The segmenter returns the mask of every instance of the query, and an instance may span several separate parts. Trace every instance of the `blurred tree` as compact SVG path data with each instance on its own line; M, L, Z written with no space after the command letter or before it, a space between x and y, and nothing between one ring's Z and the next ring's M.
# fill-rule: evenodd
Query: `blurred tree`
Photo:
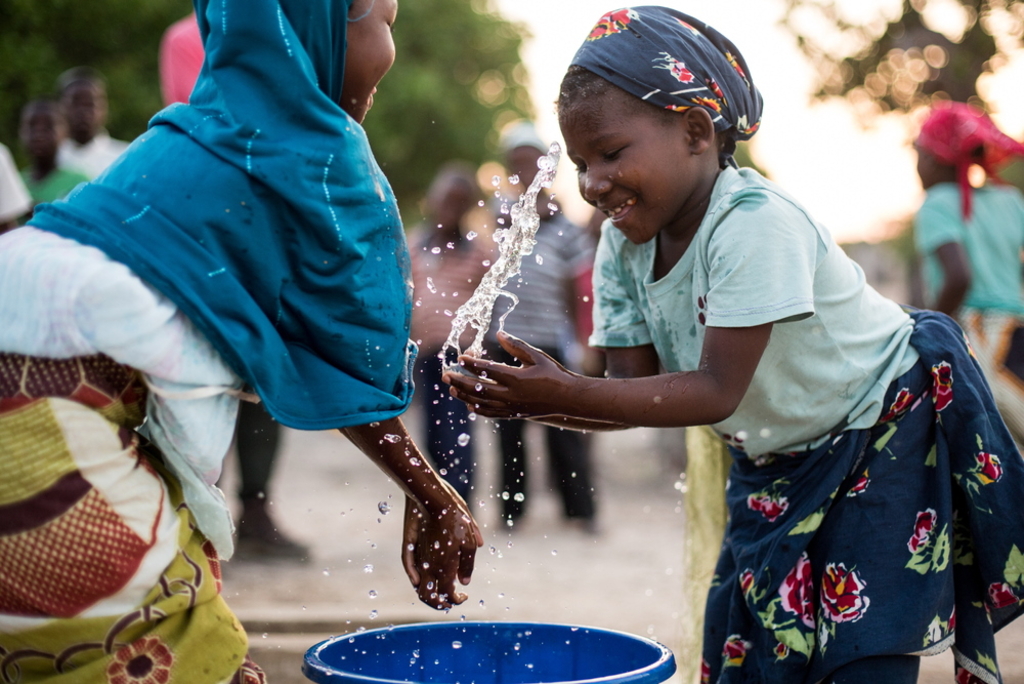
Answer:
M519 52L526 30L497 16L490 0L401 2L394 35L398 54L395 68L384 78L365 124L377 157L393 185L408 224L419 217L418 200L438 167L449 159L460 158L475 163L496 156L497 129L510 120L534 115L526 84L526 75ZM16 151L19 108L31 98L52 94L57 75L76 65L92 65L107 76L110 105L109 131L116 137L130 140L143 132L150 117L162 106L159 90L157 58L159 40L168 25L191 11L191 0L0 0L0 140Z
M1019 46L1024 28L1024 0L895 0L881 5L867 17L864 5L834 0L785 0L787 10L782 22L796 37L800 47L820 73L818 97L845 96L863 112L908 111L929 102L933 96L960 101L978 100L977 82L980 75L1006 59L1007 52Z
M407 224L415 223L422 213L417 203L436 171L446 160L461 159L477 164L496 157L499 129L516 118L531 118L535 113L527 89L527 75L519 51L527 30L496 15L490 1L419 0L401 3L394 32L397 54L395 66L382 81L365 125L376 155L397 194Z
M157 56L159 40L167 26L191 11L191 0L91 0L85 3L66 0L1 0L0 5L0 113L0 141L17 151L17 130L20 107L34 97L53 95L57 76L68 68L85 64L99 69L107 78L110 109L108 128L114 137L130 140L144 131L148 120L162 105L159 90Z

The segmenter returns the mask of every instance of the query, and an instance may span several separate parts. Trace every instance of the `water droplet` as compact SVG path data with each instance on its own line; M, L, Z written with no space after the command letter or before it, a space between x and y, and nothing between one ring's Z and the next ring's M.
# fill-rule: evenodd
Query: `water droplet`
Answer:
M509 183L512 185L518 185L520 181L520 178L518 174L512 174L508 179Z
M481 262L484 267L488 267L491 266L491 260L484 260Z
M518 642L517 642L513 645L513 649L518 652L521 648L521 644Z
M432 254L436 255L441 253L441 248L437 246L435 246L430 250Z
M493 176L491 184L495 187L499 187L501 184L501 180L500 176L496 175L494 176Z
M540 254L536 254L535 256L535 260L538 265L542 265L543 263L543 258Z
M466 239L470 241L471 241L476 238L478 234L474 231L470 230L466 235Z
M421 460L416 457L410 457L409 461L411 465L416 466L420 466L421 464Z
M557 556L558 555L558 551L554 549L551 551L551 555L553 556Z
M426 283L428 290L432 293L436 293L437 289L431 277L427 277Z
M476 421L477 419L477 414L471 411L468 415L468 420L472 421Z
M481 599L478 604L481 608L484 608L485 606L485 601Z
M461 433L457 438L457 442L459 446L466 446L470 441L470 435L466 433Z
M325 568L322 572L323 575L326 576L330 576L330 572L328 568Z
M374 599L378 596L378 594L376 590L371 589L368 593L369 598Z
M771 435L771 430L767 428L762 428L759 433L760 437L765 438L769 438Z
M415 649L412 653L412 657L415 658L419 658L421 654L420 653L419 649Z
M378 503L378 509L381 514L385 515L389 513L391 509L390 503L386 501L382 501Z
M526 499L524 493L520 492L514 495L513 499L517 502L522 502Z
M415 548L414 544L410 543L406 546L407 551L413 551Z
M366 564L363 569L364 573L371 574L374 570L374 566L371 564Z
M552 202L548 203L547 208L553 213L557 212L559 209L558 205Z
M483 385L480 383L476 383L474 387L475 391L479 392L480 391L483 389Z
M385 434L383 439L392 444L400 442L402 438L398 435L394 434Z
M455 649L461 649L462 647L462 642L456 640L452 642L452 648Z
M505 491L500 494L502 500L508 501L510 497L510 496L509 492Z
M371 619L375 619L378 615L378 611L375 609L369 613L369 618Z

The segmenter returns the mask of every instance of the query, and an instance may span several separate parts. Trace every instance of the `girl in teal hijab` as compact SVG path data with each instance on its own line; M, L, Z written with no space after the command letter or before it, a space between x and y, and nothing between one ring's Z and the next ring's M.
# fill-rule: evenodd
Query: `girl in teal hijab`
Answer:
M236 375L257 394L275 419L296 429L339 429L404 489L407 496L402 562L422 601L440 610L466 600L455 582L468 583L482 536L464 501L431 468L399 421L413 393L410 371L416 349L408 338L411 298L407 248L394 196L372 153L361 125L378 83L394 62L392 31L398 0L195 0L207 58L189 104L174 105L156 115L147 131L97 181L80 186L64 201L40 207L29 228L9 234L7 259L0 258L0 282L31 274L11 255L62 235L68 254L93 247L127 268L181 311ZM173 509L195 523L183 524L178 569L198 585L187 606L167 591L179 578L165 577L130 619L77 620L75 612L53 613L45 632L21 631L9 645L0 638L0 652L81 653L78 674L59 682L97 681L82 673L104 668L109 678L143 657L152 668L205 667L210 659L190 652L215 652L216 634L239 631L230 613L207 608L201 621L197 596L213 607L217 558L230 554L230 526L225 527L222 496L208 481L220 463L200 462L162 447L157 415L140 427L109 406L137 405L147 390L131 383L139 375L124 358L80 357L57 349L71 334L52 326L43 343L32 344L31 317L8 317L0 334L0 368L39 369L48 378L62 378L59 363L82 369L87 383L116 392L99 408L97 394L55 388L23 397L24 384L0 385L0 421L52 399L99 411L123 442L110 460L126 455L146 462L145 447L132 430L146 428L163 453L147 468L163 477L172 502L180 494L188 506ZM0 446L0 470L26 463L26 457ZM78 313L47 312L46 320L76 325ZM59 497L66 490L41 483L32 497ZM233 390L228 387L202 387L188 395L197 399ZM180 670L172 681L223 681ZM150 392L176 402L189 397L164 393L143 375ZM225 654L218 667L239 667L241 656ZM128 644L118 650L77 646L81 644ZM26 301L41 289L26 276ZM25 434L42 452L47 436ZM65 662L55 655L53 662L37 659L43 669ZM54 429L53 439L83 444ZM209 633L174 626L203 624ZM17 294L9 294L7 308L17 310ZM28 535L39 527L35 521L24 521Z

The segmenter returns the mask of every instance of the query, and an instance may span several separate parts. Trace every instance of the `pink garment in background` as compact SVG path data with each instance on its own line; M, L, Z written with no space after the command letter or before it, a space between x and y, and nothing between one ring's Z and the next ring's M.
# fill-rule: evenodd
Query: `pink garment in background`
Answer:
M187 103L204 61L204 50L195 14L194 12L171 25L165 32L160 44L159 65L162 94L165 106L178 102Z

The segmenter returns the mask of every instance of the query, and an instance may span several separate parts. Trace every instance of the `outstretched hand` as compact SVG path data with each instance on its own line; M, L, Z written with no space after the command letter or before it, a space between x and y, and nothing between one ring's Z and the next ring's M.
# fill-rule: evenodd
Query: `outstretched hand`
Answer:
M455 580L468 586L473 570L476 551L483 543L483 538L465 503L458 494L451 490L451 503L438 514L432 516L407 495L406 500L403 537L402 564L421 601L439 610L445 610L466 600L467 594L457 591Z
M544 352L504 332L499 332L498 337L499 345L523 364L517 367L468 356L460 356L458 363L472 375L451 371L445 373L442 378L451 386L450 395L468 404L470 409L481 415L494 418L527 418L561 414L565 409L565 398L571 390L571 382L581 377L569 371Z

